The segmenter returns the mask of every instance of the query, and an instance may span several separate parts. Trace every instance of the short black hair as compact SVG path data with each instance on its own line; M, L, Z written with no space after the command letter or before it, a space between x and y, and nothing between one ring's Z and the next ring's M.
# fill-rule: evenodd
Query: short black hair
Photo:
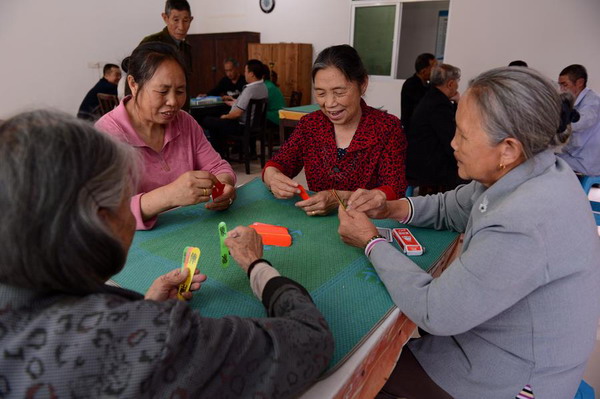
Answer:
M263 63L263 79L266 80L271 80L271 72L269 66Z
M186 11L190 13L191 16L191 9L189 4L187 0L167 0L165 4L165 14L170 15L170 11L173 9L180 11Z
M107 63L109 64L105 64L103 68L103 75L106 75L112 68L116 68L119 69L119 66L115 64Z
M524 67L528 67L528 65L525 61L521 60L517 60L510 62L508 65L509 67L514 66Z
M262 79L264 75L264 69L263 65L265 65L260 61L256 59L249 59L246 64L248 71L253 73L258 80Z
M415 71L418 73L422 70L430 66L430 64L431 60L435 60L435 56L433 54L429 53L423 53L419 55L418 55L415 61Z
M223 64L228 63L232 63L235 68L239 67L239 62L234 58L228 57L224 59Z
M187 69L185 63L175 46L167 43L157 42L148 42L139 45L132 53L128 61L128 75L132 76L137 84L140 91L147 81L151 79L159 66L166 60L175 60L187 77Z
M583 65L577 64L572 64L563 69L560 73L559 76L567 75L570 81L574 83L579 79L582 78L584 79L584 88L587 84L588 75L586 69Z
M338 45L329 47L321 51L314 62L312 70L312 78L313 82L318 71L330 67L334 67L341 71L349 82L354 82L361 86L367 81L368 77L367 71L357 51L351 45Z

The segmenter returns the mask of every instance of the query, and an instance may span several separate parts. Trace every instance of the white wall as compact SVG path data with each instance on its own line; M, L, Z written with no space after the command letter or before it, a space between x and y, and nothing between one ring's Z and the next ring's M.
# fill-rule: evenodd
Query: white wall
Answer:
M512 60L521 59L556 81L561 70L568 65L576 63L586 66L589 76L588 86L600 92L600 47L597 42L600 35L600 0L504 0L500 1L478 0L451 0L445 59L445 61L461 68L463 73L462 87L466 87L469 79L490 68L506 65Z
M51 106L75 114L82 98L100 76L98 70L87 68L88 62L120 62L144 36L162 29L163 25L160 15L164 4L163 0L104 0L100 2L73 0L0 0L0 48L2 55L0 72L3 94L0 98L0 120L20 110L38 106ZM451 0L446 49L446 61L463 69L462 87L478 73L495 66L505 65L513 59L523 59L555 80L561 68L571 63L583 63L590 71L590 86L600 91L600 51L596 41L600 34L600 2L596 0L505 0L493 2L489 0ZM195 17L189 33L203 33L247 30L261 32L261 42L295 42L312 43L315 54L329 45L348 43L350 34L351 0L278 0L273 13L265 14L260 11L257 0L189 0ZM373 78L366 96L368 104L385 107L391 113L399 115L401 80Z
M52 107L75 115L85 94L102 76L102 70L88 68L88 63L100 62L100 68L107 62L119 64L145 35L159 31L164 25L159 13L164 6L163 0L105 0L101 2L72 0L0 0L0 80L2 91L0 98L0 120L19 111L39 107Z

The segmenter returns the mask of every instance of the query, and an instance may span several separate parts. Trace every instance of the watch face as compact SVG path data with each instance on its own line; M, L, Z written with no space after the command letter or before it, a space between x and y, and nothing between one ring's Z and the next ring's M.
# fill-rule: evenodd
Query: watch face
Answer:
M261 10L266 13L270 13L274 8L275 6L275 0L259 0Z

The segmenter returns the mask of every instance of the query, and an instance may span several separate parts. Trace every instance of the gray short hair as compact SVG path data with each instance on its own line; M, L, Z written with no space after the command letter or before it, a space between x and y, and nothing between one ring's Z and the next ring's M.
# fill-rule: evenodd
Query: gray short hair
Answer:
M529 158L547 149L555 147L566 142L570 134L570 127L559 133L559 127L561 123L561 109L564 102L568 108L572 108L573 100L572 96L567 93L560 94L551 81L532 68L502 67L482 73L470 82L468 93L474 100L479 109L482 120L483 128L488 135L492 144L497 144L509 137L515 138L522 143L525 157Z
M458 68L449 64L438 64L432 68L430 78L430 86L438 86L442 85L446 83L450 80L456 80L460 79L461 75L461 70Z
M124 197L129 195L136 176L136 161L131 149L94 129L91 124L58 112L34 111L15 116L0 125L0 206L3 212L0 228L0 282L39 291L53 290L72 293L86 293L97 291L107 279L121 270L127 257L122 245L98 214L100 207L116 213Z

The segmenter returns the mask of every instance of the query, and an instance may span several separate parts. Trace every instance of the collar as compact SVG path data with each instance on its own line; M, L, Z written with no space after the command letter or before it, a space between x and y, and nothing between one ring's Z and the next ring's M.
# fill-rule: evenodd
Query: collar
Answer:
M128 94L121 102L111 113L113 113L113 119L115 123L119 125L123 133L122 136L127 143L134 147L142 148L143 147L150 148L138 134L133 125L125 106L126 103L132 100L132 96ZM180 135L179 129L175 129L174 126L179 121L180 115L178 114L165 128L165 134L163 148L168 143Z
M558 162L557 158L552 149L548 149L538 154L527 160L510 171L491 186L486 189L481 185L482 189L478 198L474 203L474 207L484 203L486 208L490 200L506 197L515 191L525 182L543 174L551 167L553 167Z
M51 292L39 292L28 288L24 288L2 283L0 283L0 313L5 309L9 308L16 309L31 305L37 303L44 302L51 303L63 296L75 296L79 297L83 295L77 294L62 293L57 291ZM131 300L142 300L144 296L137 292L122 288L108 285L102 285L96 293L107 294L113 294Z
M590 90L588 87L586 87L580 92L574 104L574 107L577 107L582 102L584 98Z
M380 112L367 105L362 97L360 101L361 111L361 117L354 135L350 144L347 148L347 153L356 151L373 146L379 141L380 137L375 131L377 124L371 122L376 112ZM318 145L337 147L335 140L335 132L333 123L329 119L320 109L315 113L324 129L323 133L314 135Z
M264 84L264 80L262 79L251 83L247 83L244 87L245 88L249 86L262 83Z

